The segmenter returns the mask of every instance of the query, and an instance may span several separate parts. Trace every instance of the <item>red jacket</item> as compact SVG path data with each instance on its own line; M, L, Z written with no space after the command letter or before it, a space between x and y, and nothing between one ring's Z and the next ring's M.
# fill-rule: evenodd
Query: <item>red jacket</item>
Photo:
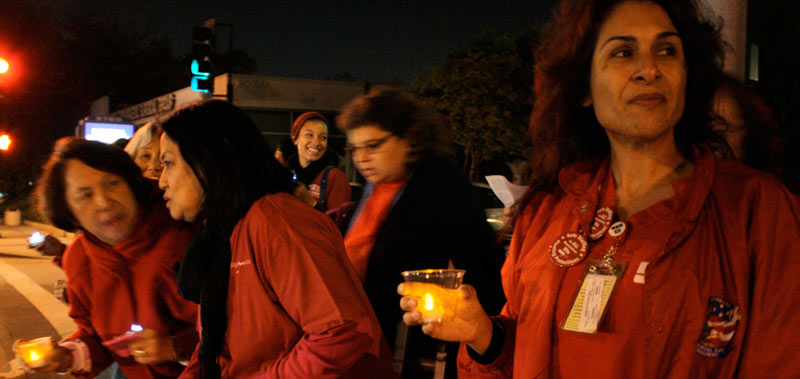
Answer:
M83 232L68 246L63 257L63 267L66 275L67 291L70 307L69 314L79 327L68 339L81 339L89 347L92 364L91 374L80 377L94 377L114 361L118 362L123 373L130 378L178 377L184 367L176 362L153 365L137 364L133 358L123 358L106 349L100 342L112 339L130 330L132 324L139 324L145 328L154 329L162 334L175 337L176 347L179 351L191 352L199 339L194 328L198 306L177 294L176 270L185 249L193 234L189 228L182 228L182 223L172 220L165 205L161 202L154 205L143 217L133 234L125 240L113 246L105 244L89 233Z
M228 325L222 350L218 359L223 378L332 378L336 377L377 378L393 376L388 347L382 341L380 328L356 274L345 253L341 235L327 216L307 206L290 194L281 193L265 196L254 203L246 215L236 226L230 238L232 252L227 304ZM196 351L181 378L200 378L202 365Z
M345 203L351 201L351 190L348 178L344 172L340 169L335 167L331 167L328 175L326 187L326 205L327 209L334 209L339 207ZM311 193L314 198L319 199L321 180L325 170L322 170L312 182L308 186Z
M610 356L602 360L586 360L583 364L597 378L610 377L684 378L697 377L800 377L800 314L797 310L800 297L800 206L794 196L774 178L734 162L715 159L711 154L698 150L697 167L691 177L669 202L672 215L653 221L653 227L666 228L665 239L656 245L646 235L631 233L623 247L635 251L645 249L655 257L645 269L641 293L642 317L638 325L616 325L642 330L641 343L631 348L640 349L641 361L625 363L626 357ZM459 357L460 377L521 378L558 377L558 346L553 343L559 325L555 315L556 302L567 270L552 263L548 246L560 235L578 230L579 225L589 231L598 199L600 185L608 169L607 159L602 165L580 164L567 167L559 175L560 188L549 194L540 194L525 210L516 223L508 258L502 270L504 288L508 299L499 319L507 329L502 354L492 364L482 365L470 359L463 344ZM725 332L734 331L733 338L726 345L729 351L725 357L704 357L704 331L712 320L708 305L714 299L723 299L740 308L742 318ZM571 351L566 354L603 354L602 333L587 336L593 345L593 352ZM611 298L609 313L626 311L615 306L626 302ZM621 280L633 280L638 268L629 266ZM585 260L572 269L584 270Z

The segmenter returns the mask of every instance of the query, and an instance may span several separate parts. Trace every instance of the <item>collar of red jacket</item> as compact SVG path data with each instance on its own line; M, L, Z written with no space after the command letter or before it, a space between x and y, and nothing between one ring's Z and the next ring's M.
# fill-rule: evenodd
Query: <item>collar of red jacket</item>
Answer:
M695 169L689 179L672 182L676 194L671 200L675 213L676 231L667 243L668 247L678 244L688 233L694 225L711 190L716 167L714 154L704 147L694 147ZM581 162L569 165L562 169L559 173L559 185L564 192L575 200L573 214L579 219L582 226L588 231L595 213L604 181L609 169L610 158L607 157L601 161L597 160Z

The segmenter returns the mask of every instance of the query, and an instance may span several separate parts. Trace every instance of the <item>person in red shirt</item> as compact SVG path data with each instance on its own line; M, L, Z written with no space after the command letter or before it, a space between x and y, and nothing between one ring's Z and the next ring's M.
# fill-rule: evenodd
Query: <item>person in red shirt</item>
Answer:
M713 152L726 149L724 138L712 129L709 107L721 73L722 49L716 27L703 20L695 0L649 1L563 0L544 34L538 52L534 89L536 96L530 129L534 144L529 193L520 201L509 254L501 273L507 302L499 317L488 317L470 285L463 286L454 321L424 324L423 331L433 337L462 342L459 358L459 377L538 377L599 378L640 377L675 378L800 377L800 342L791 331L800 327L797 304L800 299L800 207L791 193L774 177L733 161L717 159ZM416 300L406 295L401 300L405 323L415 324L420 318ZM408 290L401 284L397 290L401 295Z
M115 361L123 372L129 378L177 377L185 367L178 362L188 359L198 339L194 326L197 315L197 306L177 295L176 268L193 233L185 223L172 220L153 182L146 180L137 166L122 150L102 143L76 138L68 138L57 143L55 152L46 166L37 189L42 213L57 227L68 230L79 229L80 233L66 249L62 262L66 278L66 291L70 302L69 315L78 326L77 330L59 344L40 371L68 372L77 377L94 377ZM133 341L114 348L109 342L132 330L134 324L144 328Z
M291 138L296 148L295 154L286 157L288 166L292 172L295 181L306 186L313 200L313 207L323 212L336 208L347 202L351 201L351 190L346 174L340 169L335 167L338 157L328 150L328 141L329 135L327 119L320 112L306 112L297 117L293 123L291 130Z
M257 128L244 111L224 101L207 101L178 111L162 124L161 157L164 169L159 182L172 217L199 225L200 231L187 249L178 274L178 283L182 296L200 304L201 340L182 378L281 378L392 377L391 358L381 336L380 327L345 252L341 235L327 216L305 205L289 192L294 188L289 172L276 161Z

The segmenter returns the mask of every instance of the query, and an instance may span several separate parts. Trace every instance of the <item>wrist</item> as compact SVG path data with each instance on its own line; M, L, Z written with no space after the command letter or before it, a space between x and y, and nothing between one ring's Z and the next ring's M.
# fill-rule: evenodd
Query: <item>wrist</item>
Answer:
M59 348L61 357L59 364L55 371L59 373L67 373L73 368L75 360L73 355L73 351L62 346L58 346L57 349Z
M483 314L481 320L478 324L474 338L470 341L464 341L468 346L477 353L482 355L488 348L491 342L493 334L493 324L490 318L485 314Z

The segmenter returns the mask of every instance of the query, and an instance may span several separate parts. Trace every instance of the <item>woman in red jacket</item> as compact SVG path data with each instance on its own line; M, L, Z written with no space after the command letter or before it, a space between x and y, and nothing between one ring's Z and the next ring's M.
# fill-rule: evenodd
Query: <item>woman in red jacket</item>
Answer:
M488 318L468 285L462 289L455 322L425 324L422 329L433 337L463 342L459 362L460 376L533 378L704 377L800 377L800 342L790 330L800 329L800 282L796 279L800 266L800 205L776 178L732 161L717 159L712 152L724 148L724 139L711 128L709 107L720 74L721 42L714 26L702 20L695 0L645 1L563 0L538 52L534 106L530 129L534 144L531 189L520 204L508 257L502 270L507 302L499 317ZM406 323L418 322L417 300L407 296L400 301Z
M392 375L388 346L382 345L380 327L346 255L340 234L328 217L308 207L288 192L294 188L289 172L278 164L254 124L242 110L224 101L208 101L179 111L162 124L161 154L164 170L159 182L173 218L192 222L202 228L185 253L178 277L181 295L201 305L202 340L182 377L226 378L273 377L287 378L384 377Z
M330 209L334 209L351 200L351 191L348 180L344 172L337 168L330 157L334 153L327 151L329 134L327 119L319 112L307 112L302 114L294 121L291 131L291 137L297 149L296 154L288 158L288 167L292 171L295 181L306 185L314 201L313 207L324 212Z
M197 340L194 324L197 316L197 307L177 294L176 268L192 235L186 224L172 220L153 183L143 178L140 169L122 150L102 143L73 138L60 144L45 167L38 189L42 212L57 227L69 230L78 229L82 232L66 249L62 263L67 281L66 289L70 303L69 314L78 326L77 330L58 345L41 371L68 372L77 377L94 377L113 362L117 362L125 376L132 378L177 377L185 367L177 361L187 360ZM110 341L132 330L133 324L145 328L134 341L116 346L107 346Z

